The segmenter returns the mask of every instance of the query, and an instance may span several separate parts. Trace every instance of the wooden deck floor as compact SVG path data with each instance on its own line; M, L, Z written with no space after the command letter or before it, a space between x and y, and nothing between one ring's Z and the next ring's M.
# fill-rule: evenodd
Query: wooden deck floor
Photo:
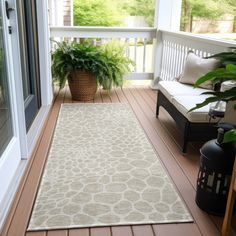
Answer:
M144 87L138 87L132 88L116 89L109 93L101 90L97 93L93 102L103 103L118 102L128 102L131 106L164 165L168 171L190 211L194 219L194 223L162 224L108 227L77 229L69 229L53 231L26 232L27 225L30 218L32 208L49 148L61 103L72 102L69 90L67 88L59 92L56 98L44 130L39 141L33 157L31 159L27 171L20 187L7 221L3 229L2 236L79 236L174 236L197 236L201 235L212 236L220 235L220 231L222 218L209 215L199 209L195 202L195 188L199 162L199 144L189 145L188 154L184 156L180 152L181 139L177 128L174 122L163 108L160 109L160 118L156 119L155 114L156 92Z

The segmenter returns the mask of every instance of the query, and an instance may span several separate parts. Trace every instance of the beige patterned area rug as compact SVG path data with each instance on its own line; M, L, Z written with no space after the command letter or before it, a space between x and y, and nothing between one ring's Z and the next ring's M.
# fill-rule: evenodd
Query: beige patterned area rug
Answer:
M153 148L128 104L85 104L62 104L51 148L28 228L29 231L38 230L72 228L114 225L124 225L162 223L192 222L192 218L171 180L159 160Z

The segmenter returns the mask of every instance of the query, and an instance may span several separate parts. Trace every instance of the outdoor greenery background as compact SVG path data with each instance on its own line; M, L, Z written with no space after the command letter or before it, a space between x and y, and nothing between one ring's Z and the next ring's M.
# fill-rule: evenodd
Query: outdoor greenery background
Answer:
M206 0L208 1L202 0L183 0L182 7L181 28L181 30L189 32L191 32L192 28L192 22L194 17L201 17L209 19L215 19L226 14L229 14L234 16L234 23L233 32L235 32L236 30L236 1L234 0Z
M84 26L122 26L124 21L123 21L125 16L144 16L147 22L151 26L153 26L155 10L155 0L74 0L74 24Z
M74 24L84 26L124 26L124 16L143 16L150 27L154 26L155 4L155 0L74 0ZM236 31L236 1L234 0L183 0L182 9L181 26L181 30L187 31L191 31L193 17L202 17L210 19L215 19L225 14L230 14L234 16L234 31Z

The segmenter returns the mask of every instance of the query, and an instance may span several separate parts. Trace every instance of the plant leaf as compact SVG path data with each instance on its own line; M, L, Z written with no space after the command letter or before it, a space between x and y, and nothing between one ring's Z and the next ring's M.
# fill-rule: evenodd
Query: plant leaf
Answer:
M224 134L224 138L223 142L226 143L232 142L236 142L236 129L233 129L228 131Z
M188 113L192 111L200 108L205 106L210 103L218 101L220 99L217 97L210 97L208 98L207 98L201 103L196 104L196 106L192 108L188 111Z

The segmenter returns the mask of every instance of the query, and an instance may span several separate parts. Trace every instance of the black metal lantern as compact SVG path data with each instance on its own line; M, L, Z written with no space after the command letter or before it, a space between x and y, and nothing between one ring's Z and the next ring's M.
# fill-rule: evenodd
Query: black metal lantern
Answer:
M226 125L222 125L222 128L218 128L218 135L217 139L209 141L203 145L200 151L201 155L200 163L200 167L198 175L197 184L196 202L199 207L203 210L209 213L217 215L223 215L225 211L232 172L235 156L235 148L233 143L223 143L224 132L232 128L232 126Z

